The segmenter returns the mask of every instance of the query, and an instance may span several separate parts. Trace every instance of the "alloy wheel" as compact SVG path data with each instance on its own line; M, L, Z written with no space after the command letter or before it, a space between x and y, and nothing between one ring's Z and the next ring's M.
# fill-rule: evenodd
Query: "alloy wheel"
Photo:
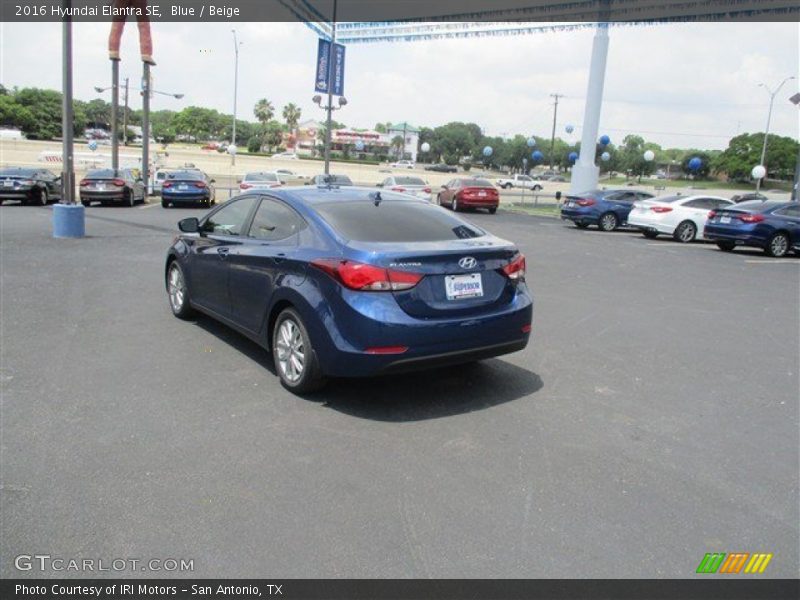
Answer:
M168 290L171 307L176 313L181 311L185 302L186 290L184 279L180 268L174 265L170 269L168 281Z
M305 368L305 350L302 334L297 324L291 319L286 318L280 325L277 337L276 348L279 367L283 376L288 382L293 383L297 382L303 375Z
M774 235L770 242L769 246L770 254L774 257L781 257L785 255L788 250L788 240L786 236L782 234Z

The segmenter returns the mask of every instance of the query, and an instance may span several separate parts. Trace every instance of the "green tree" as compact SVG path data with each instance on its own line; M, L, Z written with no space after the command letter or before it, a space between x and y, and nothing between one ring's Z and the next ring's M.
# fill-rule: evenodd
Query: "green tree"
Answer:
M270 101L265 98L261 98L256 104L254 108L254 114L257 120L263 125L264 125L272 119L274 115L274 107Z
M631 175L636 176L641 182L641 177L649 174L653 172L656 161L646 161L644 158L644 152L648 149L645 140L640 136L629 133L623 140L619 155L620 169Z
M729 179L736 180L749 180L751 171L760 161L764 137L764 133L745 133L731 139L727 149L713 159L712 167L716 173L726 173ZM798 142L791 138L769 134L767 154L765 160L769 175L782 179L791 179L798 151Z
M294 132L296 129L302 113L301 109L293 103L290 103L283 107L282 115L288 127L289 131Z
M110 127L111 121L111 105L100 98L96 98L86 103L84 109L86 115L87 123L96 127L101 126Z
M0 97L0 125L8 127L15 127L25 131L29 131L35 121L33 114L28 108L16 102L11 95L2 94Z
M404 150L405 141L402 135L397 135L391 140L390 148L394 154L396 158L401 158Z

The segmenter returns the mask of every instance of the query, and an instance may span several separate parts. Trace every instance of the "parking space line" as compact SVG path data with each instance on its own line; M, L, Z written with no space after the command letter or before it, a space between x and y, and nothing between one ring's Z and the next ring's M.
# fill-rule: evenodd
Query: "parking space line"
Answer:
M146 203L141 205L137 208L141 209L145 209L154 207L160 205L157 203Z
M800 265L800 261L794 260L784 260L778 259L772 258L774 259L749 259L745 260L745 263L752 264L770 264L775 265L777 264Z

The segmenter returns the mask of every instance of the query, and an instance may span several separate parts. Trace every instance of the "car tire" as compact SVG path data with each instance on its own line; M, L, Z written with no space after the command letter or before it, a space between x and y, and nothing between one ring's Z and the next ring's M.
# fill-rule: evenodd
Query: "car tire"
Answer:
M42 206L47 206L49 202L49 198L48 193L46 189L41 189L39 192L39 204Z
M85 207L90 207L91 203L90 201L86 200L81 200L81 204Z
M575 226L580 229L584 229L588 228L589 224L584 222L575 222Z
M300 315L292 308L286 308L279 314L274 326L271 346L275 368L282 385L288 390L296 394L305 394L319 390L325 385L326 379L322 372L310 338Z
M542 186L538 185L534 185L532 189L534 190L532 191L541 191L543 189Z
M170 204L166 200L162 200L161 202L162 208L169 208Z
M643 230L642 233L645 238L649 239L653 239L657 238L659 234L657 231L649 230Z
M451 201L451 207L454 212L458 212L461 211L461 207L459 204L457 196L453 196L452 200Z
M607 212L602 215L598 221L598 227L601 231L608 232L614 231L619 226L619 220L615 213L611 212Z
M496 214L497 210L497 208L495 207L488 209L489 214L493 214L492 215Z
M732 252L735 247L735 243L731 241L719 241L715 243L721 251L728 252Z
M170 264L167 271L166 284L169 303L173 314L180 319L186 320L191 318L195 313L191 307L189 290L184 273L177 260L173 260Z
M135 200L135 196L132 190L131 190L126 191L126 192L123 200L126 206L130 207L134 207L136 202Z
M783 232L778 232L771 236L764 249L768 256L779 258L783 257L790 251L790 243L789 236Z
M510 189L512 188L512 184L508 183L501 186L504 189Z
M683 243L690 243L696 239L697 227L692 221L688 220L682 222L678 225L673 233L673 238L676 242Z

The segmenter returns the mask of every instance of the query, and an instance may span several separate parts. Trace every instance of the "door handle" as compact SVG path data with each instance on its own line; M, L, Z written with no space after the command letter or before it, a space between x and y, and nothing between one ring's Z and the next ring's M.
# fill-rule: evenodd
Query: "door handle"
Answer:
M220 258L224 260L227 258L230 249L226 246L222 246L217 249L217 252Z
M278 253L274 258L275 263L280 263L284 261L286 257L286 253Z

